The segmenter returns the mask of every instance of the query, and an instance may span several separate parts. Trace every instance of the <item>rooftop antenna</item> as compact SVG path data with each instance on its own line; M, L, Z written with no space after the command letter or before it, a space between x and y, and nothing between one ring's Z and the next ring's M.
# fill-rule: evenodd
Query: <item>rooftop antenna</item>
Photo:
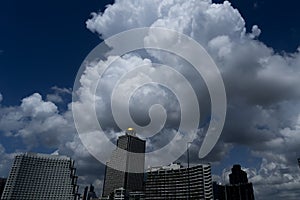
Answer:
M136 132L134 128L127 128L126 133L127 134L129 135L136 136Z

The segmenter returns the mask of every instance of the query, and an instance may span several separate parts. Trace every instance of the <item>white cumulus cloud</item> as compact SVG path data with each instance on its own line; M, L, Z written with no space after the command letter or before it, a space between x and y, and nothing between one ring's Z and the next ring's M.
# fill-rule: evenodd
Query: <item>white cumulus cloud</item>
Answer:
M122 31L140 27L163 27L173 29L191 37L201 44L208 52L219 67L225 84L228 101L228 108L226 124L219 143L206 160L214 162L220 162L234 145L244 145L250 148L253 155L263 160L258 170L249 170L250 179L254 184L257 199L274 199L278 197L292 200L296 199L300 188L295 159L298 155L299 133L299 114L300 106L299 102L300 92L298 88L300 84L300 55L299 50L292 54L281 55L258 40L262 30L255 24L251 30L246 30L245 21L237 10L227 1L221 4L215 4L208 0L116 0L114 4L107 7L103 13L93 13L92 18L87 21L87 28L100 35L104 39ZM207 100L209 97L204 84L187 63L180 59L175 59L169 54L148 51L146 52L135 52L121 57L105 72L102 78L100 88L95 84L99 78L99 72L115 57L110 57L105 61L99 61L88 64L80 81L80 85L76 93L79 97L77 101L69 105L67 111L60 111L56 104L64 100L61 96L72 93L69 89L53 88L53 94L49 94L46 101L37 93L23 99L20 106L0 107L0 131L6 137L12 137L22 139L28 149L41 145L56 150L56 153L71 155L77 162L82 174L86 174L79 179L84 183L94 181L100 191L103 174L99 168L104 167L92 158L76 134L72 114L72 105L78 108L80 112L80 121L87 123L82 129L88 133L96 129L90 122L91 104L96 96L98 118L102 126L107 128L107 132L113 139L119 134L110 109L111 92L122 75L142 64L164 63L174 67L191 81L197 94L205 116L209 113L210 104ZM133 118L141 124L149 123L148 109L154 102L165 106L170 117L166 127L169 131L160 139L154 138L150 148L162 145L169 140L174 127L178 122L180 111L176 97L169 91L155 85L139 88L132 99L131 109ZM133 85L138 84L143 79L149 78L149 74L141 73L129 81ZM173 82L174 86L181 88L181 83L172 78L169 74L160 74L158 78L166 78ZM174 43L179 42L162 35L155 35L157 41ZM193 162L199 161L196 156L191 155ZM199 128L199 137L203 131ZM194 149L190 154L194 153L199 149ZM124 105L121 98L119 104ZM196 144L202 144L199 139ZM154 73L157 68L153 67Z
M300 51L290 54L280 55L257 39L262 31L256 24L250 30L246 30L245 22L238 10L233 8L227 0L221 4L215 4L210 1L200 1L168 0L158 1L154 3L149 1L120 0L109 6L103 13L94 13L92 18L87 21L87 28L99 34L105 39L115 34L132 28L145 27L163 27L172 29L188 35L205 47L219 67L222 74L227 92L228 102L228 108L227 119L220 143L247 145L255 156L263 158L263 162L259 170L257 177L261 176L263 169L269 164L283 168L284 166L295 165L298 150L294 147L298 142L299 131L295 128L298 118L300 106L299 101L300 93L297 86L300 82L299 76L300 70ZM298 177L293 175L291 171L284 172L280 171L274 173L268 169L265 173L276 178L264 179L265 183L271 186L276 183L277 196L295 199L297 186L292 184L298 182ZM180 60L174 59L163 53L149 52L152 56L164 63L173 66L180 66L180 72L186 75L194 81L188 70L188 66ZM263 186L257 182L257 194L259 199L273 199L263 195ZM156 41L172 43L172 38L156 35ZM287 196L286 192L279 187L285 188L289 185L291 195ZM281 180L278 184L276 180Z

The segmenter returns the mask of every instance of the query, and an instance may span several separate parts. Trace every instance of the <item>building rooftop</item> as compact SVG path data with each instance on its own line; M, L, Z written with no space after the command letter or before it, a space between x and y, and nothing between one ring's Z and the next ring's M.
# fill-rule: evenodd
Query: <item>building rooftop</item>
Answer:
M172 170L185 169L188 167L185 167L179 163L171 163L171 164L164 166L160 166L148 167L147 172L153 172L161 170ZM195 165L191 165L190 168L191 168L195 167L199 165L206 166L210 166L210 164L193 164Z
M69 160L72 158L62 155L52 155L48 154L36 153L32 152L28 152L26 153L22 153L16 156L23 156L34 157L39 158L52 159L56 159Z
M136 132L134 128L127 128L126 133L128 135L136 136Z

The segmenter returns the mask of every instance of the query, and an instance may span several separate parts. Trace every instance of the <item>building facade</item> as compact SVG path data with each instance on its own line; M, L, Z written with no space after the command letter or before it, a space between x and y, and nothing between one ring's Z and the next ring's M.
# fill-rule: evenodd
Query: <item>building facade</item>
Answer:
M179 164L172 164L168 166L157 167L151 168L147 170L146 181L145 199L153 200L180 199L201 199L209 200L213 199L212 179L211 174L211 166L208 164L203 164L197 165L187 168L188 167L183 167Z
M126 134L119 137L117 141L117 149L112 152L111 158L106 165L105 174L102 197L112 196L115 190L121 188L125 189L127 192L144 191L144 180L145 146L145 141L137 137L134 129L130 128L126 130ZM133 155L129 152L138 153L140 155ZM136 171L141 173L131 173ZM115 168L120 169L120 170L113 169Z
M44 200L48 199L63 200L72 200L76 199L77 192L78 188L77 183L76 168L74 168L74 161L67 157L63 156L30 153L26 153L16 156L4 189L1 200Z

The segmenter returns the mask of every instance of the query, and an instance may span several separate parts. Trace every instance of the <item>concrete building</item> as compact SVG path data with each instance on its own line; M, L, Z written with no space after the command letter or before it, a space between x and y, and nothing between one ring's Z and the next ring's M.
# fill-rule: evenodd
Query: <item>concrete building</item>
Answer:
M74 161L67 157L63 156L30 153L27 153L16 156L4 189L1 200L44 200L48 199L63 200L73 200L77 198L76 196L78 191L76 171L74 167Z
M201 164L190 167L183 167L179 164L172 164L168 166L153 167L147 170L146 181L145 199L153 200L180 199L202 199L209 200L213 199L213 193L211 172L211 168L209 164Z
M131 192L142 191L144 190L144 180L145 146L145 141L137 137L134 129L128 128L125 135L120 136L117 141L117 149L112 153L111 158L107 163L105 171L105 174L102 197L112 196L115 190L121 188L125 189L127 193ZM140 155L133 155L129 152L138 153ZM131 173L133 172L141 172L139 173ZM120 170L113 169L115 168Z

